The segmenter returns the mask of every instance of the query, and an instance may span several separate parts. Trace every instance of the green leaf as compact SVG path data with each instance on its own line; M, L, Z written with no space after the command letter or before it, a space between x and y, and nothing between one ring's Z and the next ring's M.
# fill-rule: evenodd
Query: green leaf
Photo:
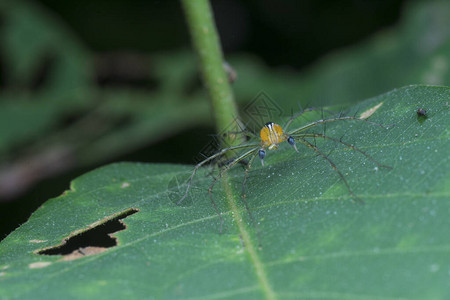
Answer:
M208 169L199 170L188 198L178 206L174 204L184 192L183 179L190 175L191 166L129 163L114 164L93 171L73 181L70 191L47 202L32 215L28 221L0 243L0 294L3 299L95 299L101 298L232 299L290 298L301 299L448 299L450 295L448 281L450 262L449 209L449 110L450 89L445 87L411 86L388 93L361 103L348 113L357 115L382 103L369 119L374 122L396 125L387 129L359 121L342 121L328 124L326 134L354 144L381 163L391 166L391 170L379 168L365 157L338 144L317 140L316 144L338 167L355 193L364 200L365 206L352 202L343 182L324 159L304 146L297 154L286 144L276 151L268 151L265 168L255 163L250 173L247 189L247 200L260 231L260 248L256 231L241 200L243 170L237 166L218 181L213 191L214 199L224 219L224 232L219 234L219 218L210 202L207 190L211 183ZM76 251L79 258L66 261L70 256L36 254L42 249L58 245L65 239L93 227L101 230L104 222L122 216L126 228L116 233L118 244L98 254L83 256L91 242ZM427 117L419 117L416 112L419 107L427 110ZM137 212L126 217L131 208Z

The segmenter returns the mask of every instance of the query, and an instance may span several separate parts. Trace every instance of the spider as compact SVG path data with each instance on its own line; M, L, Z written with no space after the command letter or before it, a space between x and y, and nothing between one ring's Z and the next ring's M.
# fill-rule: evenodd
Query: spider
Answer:
M283 129L280 125L273 122L267 122L260 131L259 138L256 134L249 132L244 132L244 134L259 140L259 142L247 143L239 145L227 147L208 157L194 166L193 172L187 181L187 187L185 193L177 203L178 206L187 196L191 186L194 177L199 168L214 160L225 156L229 153L238 150L245 150L221 166L219 174L213 181L208 190L211 201L220 219L220 232L222 232L223 222L222 216L216 205L212 195L212 191L216 182L226 172L235 166L239 163L245 164L245 171L242 196L243 201L251 219L255 223L247 203L245 187L250 169L255 158L258 156L263 167L267 151L278 149L281 143L286 142L298 153L297 143L302 144L326 160L343 182L352 198L359 203L364 204L363 200L358 197L352 190L349 184L344 176L333 161L320 149L314 144L307 140L307 138L320 138L333 141L342 144L343 146L360 153L373 162L380 168L386 168L390 169L391 167L381 164L372 157L360 149L339 139L329 136L324 133L315 133L307 132L307 130L319 125L337 121L352 120L361 121L384 128L394 126L394 124L388 125L384 125L366 120L373 112L363 117L349 116L339 116L326 119L323 116L323 109L321 119L291 130L289 128L292 122L307 112L317 110L317 108L308 108L292 116L288 121ZM245 159L249 159L247 163Z

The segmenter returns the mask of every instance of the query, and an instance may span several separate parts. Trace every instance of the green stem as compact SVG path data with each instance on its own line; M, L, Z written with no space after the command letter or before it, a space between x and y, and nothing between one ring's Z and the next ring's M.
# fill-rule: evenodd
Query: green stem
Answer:
M223 63L223 57L210 5L208 0L181 0L184 8L194 46L200 59L200 63L203 79L209 92L218 133L237 131L240 129L238 125L238 113L234 98ZM267 299L276 299L275 294L271 287L266 273L258 252L254 245L249 232L246 227L239 210L237 202L231 189L226 174L222 174L222 182L227 198L228 203L238 226L241 237L255 269L256 276L260 285L261 290ZM232 137L227 135L228 139L223 146L236 145L241 141L235 139L233 142Z
M200 65L204 82L208 90L211 102L217 133L239 131L237 106L234 100L234 96L223 65L224 61L219 39L215 25L211 8L208 0L181 0L184 9L193 43L200 60ZM240 141L232 140L228 135L226 142L227 146L236 145Z

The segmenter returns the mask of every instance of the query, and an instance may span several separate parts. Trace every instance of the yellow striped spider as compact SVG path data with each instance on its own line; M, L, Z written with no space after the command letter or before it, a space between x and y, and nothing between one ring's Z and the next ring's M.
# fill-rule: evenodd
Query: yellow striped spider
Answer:
M271 122L266 123L260 131L259 137L249 132L243 133L259 140L257 143L246 143L239 145L227 147L208 157L194 166L194 170L187 181L187 187L185 193L177 203L178 206L188 195L194 177L199 168L219 158L223 157L228 153L241 150L244 151L220 167L219 175L214 179L208 190L211 201L220 219L220 232L222 232L223 223L223 219L220 212L217 207L212 196L212 191L215 184L222 175L237 164L243 162L248 159L246 163L245 172L243 183L243 201L252 221L254 221L246 201L246 196L245 187L250 169L255 158L259 157L263 168L267 150L273 150L278 149L279 144L286 141L298 153L297 142L311 149L317 154L326 160L343 182L352 198L356 201L362 204L363 202L352 190L345 177L332 160L314 144L307 140L307 138L320 138L333 141L341 144L345 147L360 153L373 162L380 168L391 168L381 164L369 155L353 145L329 136L324 133L318 133L308 132L308 130L318 125L333 122L348 120L354 120L364 122L381 127L389 127L395 125L383 125L367 120L368 116L359 118L355 116L342 116L326 119L323 118L323 110L321 119L291 130L289 128L293 121L298 118L306 112L316 110L315 108L309 108L291 117L284 127L284 129L278 124Z

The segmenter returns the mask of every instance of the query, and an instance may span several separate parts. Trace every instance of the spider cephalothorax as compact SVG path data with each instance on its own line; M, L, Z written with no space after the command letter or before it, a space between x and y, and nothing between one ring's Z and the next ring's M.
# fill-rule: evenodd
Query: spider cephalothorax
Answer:
M260 132L261 144L261 148L258 152L259 157L261 160L262 165L264 165L263 160L266 154L264 149L266 148L270 150L277 149L280 143L287 140L290 145L294 147L295 151L299 152L298 151L295 142L294 138L285 134L284 134L283 130L281 126L277 124L272 122L268 122L263 127Z

